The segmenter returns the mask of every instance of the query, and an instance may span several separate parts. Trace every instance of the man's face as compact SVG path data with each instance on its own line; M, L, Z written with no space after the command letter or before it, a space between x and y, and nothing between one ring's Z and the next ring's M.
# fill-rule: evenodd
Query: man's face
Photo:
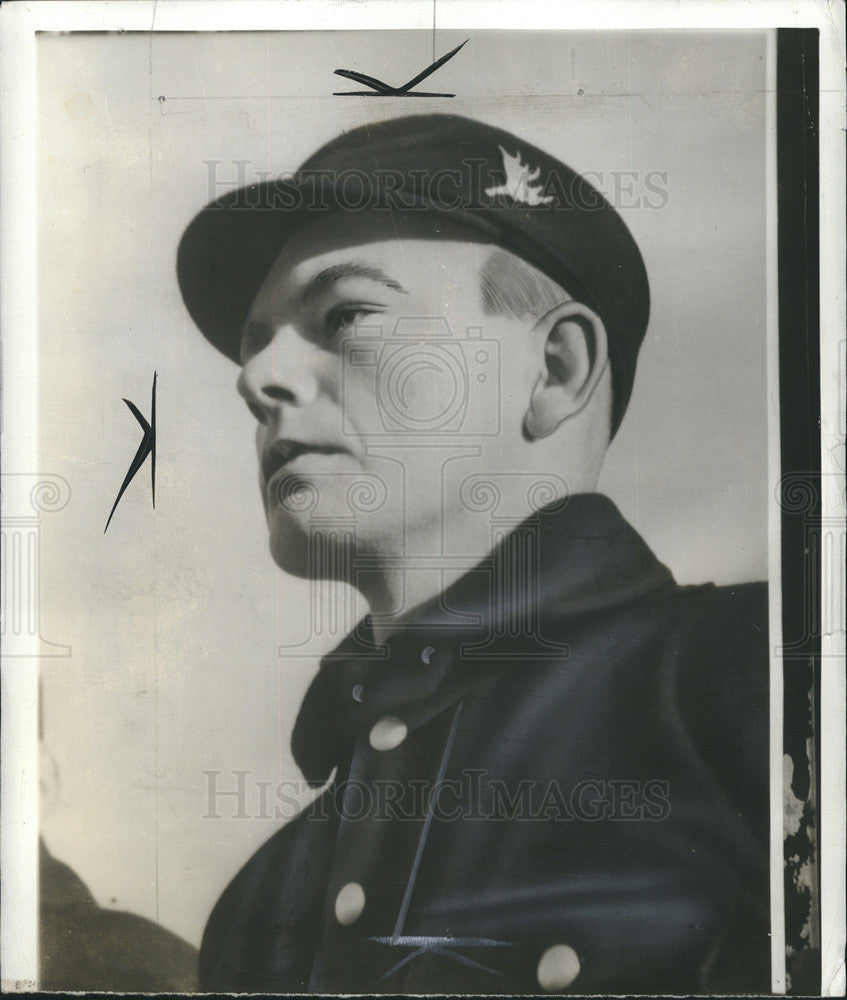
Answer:
M309 541L320 529L360 551L401 553L463 511L460 499L444 488L442 471L450 460L464 455L468 472L514 469L524 445L519 429L537 366L525 344L530 324L482 315L479 268L491 248L460 229L422 214L408 217L373 214L368 217L333 215L303 229L287 243L255 299L243 330L239 389L259 422L256 437L262 491L274 558L283 569L302 575L325 575L310 562Z

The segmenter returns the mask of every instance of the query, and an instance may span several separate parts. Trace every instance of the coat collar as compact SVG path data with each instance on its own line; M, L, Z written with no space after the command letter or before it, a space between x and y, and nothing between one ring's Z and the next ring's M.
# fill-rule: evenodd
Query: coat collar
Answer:
M609 612L658 589L676 586L672 577L606 496L589 493L575 495L541 509L505 535L488 556L438 596L418 607L385 646L376 645L368 616L326 658L305 696L292 735L293 756L311 785L318 787L326 781L333 769L349 757L358 729L387 714L400 716L412 729L451 703L483 675L535 661L567 659L567 633L584 617Z

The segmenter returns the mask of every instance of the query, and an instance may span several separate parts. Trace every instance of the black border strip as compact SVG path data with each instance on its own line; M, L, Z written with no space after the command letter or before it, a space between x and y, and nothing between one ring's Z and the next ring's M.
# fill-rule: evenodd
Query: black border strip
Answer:
M781 457L782 605L784 704L783 746L794 763L792 791L805 805L799 831L785 840L785 927L787 948L794 950L787 963L789 993L820 994L821 960L819 923L820 883L817 844L818 823L816 789L820 789L820 568L821 496L820 432L819 109L819 33L817 29L777 29L777 112L779 377ZM802 865L811 864L815 873L812 891L804 891L795 880ZM809 740L815 747L814 758L808 752Z

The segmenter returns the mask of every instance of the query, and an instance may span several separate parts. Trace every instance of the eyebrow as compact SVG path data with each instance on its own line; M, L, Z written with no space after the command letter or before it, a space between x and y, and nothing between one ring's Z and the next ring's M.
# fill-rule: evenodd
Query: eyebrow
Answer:
M409 291L379 268L364 262L350 261L328 267L317 274L302 291L299 296L301 302L306 303L315 298L323 289L337 281L350 277L360 277L383 285L397 292L409 295ZM242 342L250 336L267 336L271 329L263 322L253 319L248 319L242 328L241 337Z
M363 278L383 285L402 294L410 294L402 285L379 268L363 262L349 261L328 267L317 274L309 283L301 294L301 301L306 302L312 299L327 286L346 278L353 277Z

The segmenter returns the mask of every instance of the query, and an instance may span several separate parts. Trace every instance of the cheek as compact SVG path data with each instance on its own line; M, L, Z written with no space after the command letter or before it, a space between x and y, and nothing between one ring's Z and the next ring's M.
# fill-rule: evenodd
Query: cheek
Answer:
M528 403L530 392L540 374L544 372L545 365L542 352L538 350L534 342L525 340L508 345L504 352L504 362L501 366L501 378L504 398L511 403Z
M404 423L404 414L409 418L411 431L419 423L423 429L440 430L443 423L446 430L454 413L458 413L472 398L476 388L463 362L445 351L427 346L403 359L382 382L382 402L400 424Z
M340 416L341 432L342 436L358 437L362 433L366 433L372 429L371 425L375 423L373 416L375 409L375 371L370 365L360 366L346 363L341 373L340 388L338 396L338 412Z
M270 428L265 424L257 423L254 433L254 443L257 462L256 464L260 487L264 489L264 484L262 470L262 459L271 437Z

